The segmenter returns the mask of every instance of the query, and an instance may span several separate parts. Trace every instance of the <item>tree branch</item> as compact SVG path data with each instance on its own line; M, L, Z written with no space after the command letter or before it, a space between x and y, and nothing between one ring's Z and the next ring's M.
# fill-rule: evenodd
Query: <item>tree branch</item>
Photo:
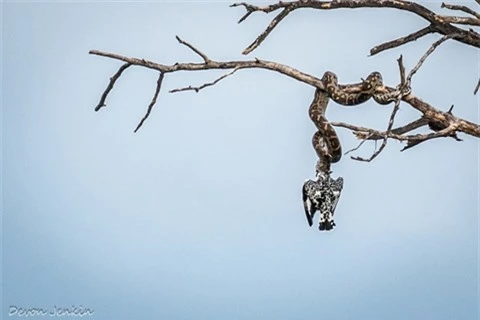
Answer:
M357 138L363 140L361 141L368 140L380 140L384 138L387 132L382 132L374 130L369 132L370 128L362 128L362 130L355 130L362 127L358 127L352 128L346 124L341 122L331 122L332 125L349 129L354 130L353 134L354 133ZM404 134L417 129L428 124L428 119L422 117L405 125L391 130L392 136L400 136Z
M157 81L156 89L153 97L147 109L147 111L146 113L139 123L134 131L135 134L142 126L144 122L149 116L153 107L155 104L160 91L162 82L164 77L164 73L160 72L159 77Z
M449 34L451 35L446 35L432 44L430 48L427 51L421 58L419 61L409 73L406 79L406 82L409 86L411 82L411 79L413 76L419 69L425 61L430 54L432 54L435 49L441 44L445 41L451 38L454 38L458 35L454 34Z
M275 17L267 28L243 53L248 53L257 48L285 16L297 9L306 8L322 10L330 10L344 8L392 8L413 13L429 22L429 26L407 36L372 48L371 55L375 54L381 51L392 48L417 39L427 33L436 32L443 35L458 34L455 40L475 47L480 48L480 35L472 30L465 30L455 26L452 24L461 24L473 26L480 26L480 19L468 17L446 16L440 15L415 2L392 0L354 0L332 1L302 0L298 1L286 2L281 1L275 4L263 6L250 5L244 2L231 5L232 7L243 6L248 13L239 20L243 21L254 12L260 12L269 13L279 9L283 9L282 19L276 22ZM431 32L427 28L431 28Z
M374 47L370 50L370 56L376 55L377 54L383 51L397 47L412 41L415 41L420 38L428 34L436 32L432 26L428 26L408 35L379 45Z
M183 40L177 35L176 38L179 43L184 45L191 49L193 51L197 54L203 59L205 63L208 63L210 60L204 53L199 50L189 43Z
M446 4L443 2L442 1L441 8L447 8L447 9L463 11L464 12L474 16L478 19L480 19L480 14L469 8L465 6L461 5L454 5Z
M474 95L476 95L480 87L480 79L479 79L476 86L474 90Z
M401 100L400 101L400 96L395 103L395 105L391 114L388 126L381 145L379 149L374 152L369 158L355 157L352 156L351 159L359 161L370 162L378 156L383 150L386 146L388 139L390 133L391 133L394 121L395 116L399 108Z
M397 94L398 100L392 112L387 130L383 132L372 129L337 123L333 124L352 130L357 137L364 140L377 140L389 138L401 141L422 141L445 136L453 136L457 131L480 138L480 125L456 117L450 112L444 112L439 110L412 94L385 85L382 89L383 91ZM100 101L99 105L103 105L107 95L112 89L116 81L127 67L134 65L151 69L160 72L155 93L145 115L135 130L137 131L149 116L161 89L161 85L165 74L183 71L218 70L231 70L230 72L211 82L198 87L188 87L170 90L174 92L192 90L198 91L208 86L212 86L241 69L264 69L280 73L324 91L325 89L322 81L316 77L300 71L289 66L270 61L258 59L243 61L216 61L209 58L204 54L203 63L176 63L172 65L166 65L143 59L123 56L118 54L92 50L89 54L101 56L125 62L112 78ZM395 116L400 100L407 103L423 114L422 118L402 127L392 129ZM405 133L415 129L428 123L434 123L438 124L439 131L429 135L414 135L406 136ZM357 92L362 83L338 84L344 91ZM401 58L398 58L401 82L400 89L405 85L405 73ZM433 48L427 52L412 71L419 68ZM196 52L202 52L191 45L186 46ZM444 37L437 42L437 47L443 41L448 37ZM386 146L382 145L380 149L379 153ZM410 78L414 74L410 72ZM406 146L412 147L412 143Z
M242 53L242 54L246 55L250 53L252 51L259 46L270 33L279 23L282 20L287 16L290 11L288 8L285 8L274 18L264 32L258 36L256 40L245 49Z
M256 68L265 69L278 72L299 81L319 88L324 89L322 81L316 77L300 71L294 68L278 63L259 59L243 61L219 61L209 60L208 62L200 63L176 63L172 65L166 65L143 59L123 56L115 53L111 53L97 50L91 50L89 53L93 55L101 56L126 62L132 65L139 66L159 71L166 74L181 71L191 71L210 70L221 69L225 70L237 68L238 70L243 69L254 69Z
M109 93L113 88L115 83L122 74L127 68L131 66L131 64L127 62L119 68L119 69L110 79L110 81L107 87L103 93L100 100L98 104L94 110L98 112L101 108L106 106L105 102L107 97Z

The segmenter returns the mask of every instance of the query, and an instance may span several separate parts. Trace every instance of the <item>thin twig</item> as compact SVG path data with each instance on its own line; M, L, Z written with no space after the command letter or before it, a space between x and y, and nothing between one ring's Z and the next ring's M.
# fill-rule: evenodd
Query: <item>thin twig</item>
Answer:
M394 121L395 116L399 108L401 100L401 97L398 97L396 101L395 105L391 114L387 130L381 145L379 149L374 152L369 158L355 157L351 156L351 159L359 161L370 162L374 159L382 152L386 145L388 140L388 136L391 132L391 131Z
M105 102L107 97L109 93L113 88L115 83L121 75L125 69L126 69L131 66L131 63L126 62L128 63L123 64L119 69L110 79L110 81L107 87L103 93L100 100L98 104L94 110L98 112L101 108L106 106Z
M157 81L156 89L153 97L149 105L146 113L139 123L134 131L136 133L142 126L144 122L149 116L153 107L155 104L160 91L162 82L164 77L164 73L162 72L160 72L159 77Z
M443 2L442 1L441 8L445 8L453 10L457 10L462 11L474 16L478 19L480 19L480 14L469 8L465 6L461 5L454 5L446 4Z
M370 51L370 56L376 55L377 54L383 51L393 48L398 47L409 42L414 41L428 34L435 32L434 28L430 25L426 27L408 35L404 37L401 37L391 41L383 43L377 46L373 47Z
M441 44L445 41L451 38L453 38L457 36L456 34L450 34L444 36L440 39L433 43L431 46L415 66L409 73L407 77L406 82L409 86L410 85L412 76L415 74L422 65L429 55Z
M187 42L183 40L177 35L176 38L179 43L184 45L186 46L196 53L203 59L205 63L208 63L210 60L205 54L198 49L194 47L194 46Z
M248 46L242 53L242 54L247 55L259 46L270 33L278 24L278 23L286 17L290 11L288 8L286 8L280 12L271 22L268 26L263 33L258 36L253 43Z
M173 93L184 91L188 91L192 90L198 93L200 90L206 87L215 85L216 84L223 79L231 75L236 72L240 68L235 68L231 71L223 75L212 82L208 83L204 83L203 85L196 87L192 87L191 85L187 87L185 87L169 90L171 91L168 92Z
M357 147L351 149L344 153L344 155L346 155L350 153L351 152L358 150L368 139L372 134L373 133L369 133L366 138L361 141L357 146Z
M406 85L406 81L405 68L403 62L403 57L401 54L397 61L399 67L400 79L400 86L402 87Z
M474 91L474 95L476 95L480 87L480 79L479 79Z

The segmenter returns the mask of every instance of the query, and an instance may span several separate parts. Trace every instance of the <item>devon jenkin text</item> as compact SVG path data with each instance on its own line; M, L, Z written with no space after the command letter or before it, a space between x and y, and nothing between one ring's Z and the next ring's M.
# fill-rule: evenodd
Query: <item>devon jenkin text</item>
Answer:
M42 308L33 308L19 307L12 305L9 308L9 317L37 317L41 316L60 317L79 317L90 316L94 314L94 310L86 307L80 306L76 307L73 304L71 308L52 306L54 307L50 309Z

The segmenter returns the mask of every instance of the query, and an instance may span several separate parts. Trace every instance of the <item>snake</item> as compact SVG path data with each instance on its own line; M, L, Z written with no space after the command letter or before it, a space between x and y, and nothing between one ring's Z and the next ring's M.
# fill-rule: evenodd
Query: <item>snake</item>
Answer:
M361 104L373 97L378 102L382 104L388 104L393 98L394 93L384 93L376 94L377 89L383 86L383 80L381 74L376 71L369 74L367 78L360 83L347 86L339 86L337 76L332 72L328 71L323 74L321 81L324 88L316 88L314 98L309 107L309 117L315 125L317 129L312 138L312 145L320 160L317 166L317 173L321 172L325 173L330 172L331 163L336 163L342 158L342 150L339 138L333 127L326 118L325 113L330 99L341 105L350 106Z
M338 136L333 127L327 119L325 114L330 99L341 105L348 106L361 104L372 98L378 103L384 105L397 100L402 93L399 86L393 91L384 89L382 75L377 71L370 73L361 83L339 86L337 76L332 72L328 71L323 74L321 81L324 88L317 87L314 94L314 98L309 107L309 116L317 129L312 138L312 144L319 158L316 167L317 179L305 181L302 191L304 209L309 226L312 226L315 213L320 212L319 230L331 230L336 226L333 217L344 183L343 178L331 179L331 164L340 161L342 154L341 144Z

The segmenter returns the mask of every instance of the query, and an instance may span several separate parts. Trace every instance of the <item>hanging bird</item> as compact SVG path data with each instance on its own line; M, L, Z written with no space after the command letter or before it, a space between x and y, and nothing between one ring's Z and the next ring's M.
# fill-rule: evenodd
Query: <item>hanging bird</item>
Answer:
M317 176L317 181L307 180L304 184L302 189L304 208L309 226L313 226L313 219L316 211L320 211L320 215L319 230L330 230L335 227L335 223L333 219L334 212L338 202L343 186L343 178L340 177L335 180L331 178L329 174L321 174Z

